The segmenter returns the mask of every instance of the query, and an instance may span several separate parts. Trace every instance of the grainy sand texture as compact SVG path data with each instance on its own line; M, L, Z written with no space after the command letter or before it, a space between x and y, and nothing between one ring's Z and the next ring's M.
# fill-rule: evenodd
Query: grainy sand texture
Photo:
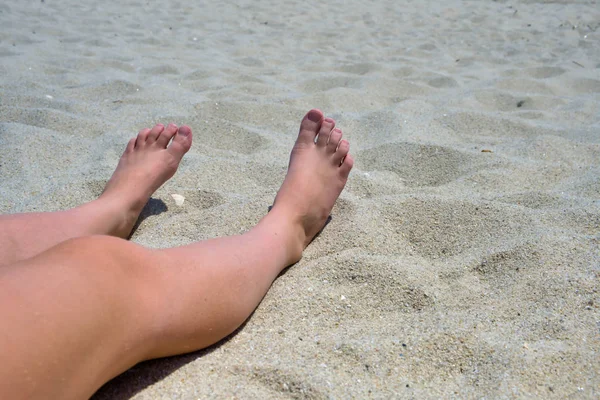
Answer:
M129 137L157 122L191 125L195 143L176 176L155 194L131 240L150 247L168 247L249 230L266 212L282 180L301 117L312 107L320 108L344 130L356 162L348 184L334 210L332 222L305 252L304 259L281 275L249 321L233 337L205 351L141 364L101 388L95 399L298 398L598 398L600 391L600 2L588 0L558 1L356 1L241 0L236 2L45 0L0 2L0 211L4 213L65 209L96 198L110 176ZM178 206L172 194L186 197Z

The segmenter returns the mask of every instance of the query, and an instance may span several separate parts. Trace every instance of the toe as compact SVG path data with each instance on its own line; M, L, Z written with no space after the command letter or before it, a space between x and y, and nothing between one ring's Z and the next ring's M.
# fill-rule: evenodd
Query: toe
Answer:
M325 147L328 141L332 130L335 126L335 121L330 118L325 118L322 123L319 131L318 136L316 143L318 147Z
M151 130L146 141L152 143L156 141L161 133L162 133L164 129L164 125L160 124L156 124Z
M145 128L139 132L137 137L136 140L135 147L139 147L144 145L146 141L151 130L149 128Z
M320 129L323 118L323 114L320 110L312 109L306 115L301 122L299 135L297 141L299 143L307 144L314 143L315 138Z
M339 128L335 128L331 133L327 147L328 152L333 153L335 153L338 147L339 143L342 138L342 132Z
M347 154L343 160L343 161L340 167L340 172L344 178L347 178L353 166L354 162L353 157L349 154Z
M178 129L177 125L171 123L167 126L159 136L157 140L157 145L161 147L162 148L166 148L168 144L175 134L177 133Z
M125 152L126 153L128 153L134 150L136 142L136 138L131 138L133 139L130 139L126 147Z
M181 159L186 152L190 149L192 142L192 132L189 127L184 125L179 128L167 150L174 155L177 159Z
M340 166L341 163L348 153L349 151L349 142L346 140L342 139L340 142L337 150L333 157L333 160L336 165Z

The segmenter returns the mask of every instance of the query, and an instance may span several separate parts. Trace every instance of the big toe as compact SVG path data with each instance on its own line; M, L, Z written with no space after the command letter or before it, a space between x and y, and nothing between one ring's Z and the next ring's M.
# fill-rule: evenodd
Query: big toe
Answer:
M189 150L192 144L192 132L190 127L184 125L179 128L167 150L179 159L181 159L185 153Z
M323 121L323 114L320 110L316 109L311 109L305 116L302 121L300 126L300 130L298 138L298 142L307 144L314 143L316 135L319 131Z

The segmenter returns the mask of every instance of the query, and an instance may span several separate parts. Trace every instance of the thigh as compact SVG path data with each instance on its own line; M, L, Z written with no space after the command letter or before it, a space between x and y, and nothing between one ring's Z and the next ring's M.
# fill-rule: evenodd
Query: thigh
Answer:
M103 383L145 358L152 343L152 317L145 298L148 292L147 283L153 280L145 276L152 269L153 251L117 238L98 236L68 240L34 257L0 269L0 318L5 329L0 330L0 377L0 398L36 397L53 398L82 398L91 396Z

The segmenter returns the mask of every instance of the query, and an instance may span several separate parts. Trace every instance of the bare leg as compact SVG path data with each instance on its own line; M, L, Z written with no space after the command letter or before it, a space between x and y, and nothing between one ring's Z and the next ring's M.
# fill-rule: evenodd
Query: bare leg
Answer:
M0 216L0 266L10 264L40 253L59 243L72 238L90 235L111 235L127 239L142 209L153 192L174 175L181 159L191 146L191 130L184 126L178 130L177 126L171 124L165 128L162 124L150 129L145 129L129 142L117 168L99 199L70 210L57 212L16 214Z
M334 121L323 118L320 111L311 110L302 122L300 134L292 152L288 174L278 194L272 211L252 230L242 235L211 240L168 250L150 250L123 240L102 236L79 238L60 244L37 256L0 270L0 319L8 329L0 330L0 397L80 398L89 396L108 380L142 360L193 351L214 343L232 332L250 315L279 273L287 266L299 260L303 249L323 226L329 213L345 184L353 163L347 141L341 141L341 131L333 129Z

